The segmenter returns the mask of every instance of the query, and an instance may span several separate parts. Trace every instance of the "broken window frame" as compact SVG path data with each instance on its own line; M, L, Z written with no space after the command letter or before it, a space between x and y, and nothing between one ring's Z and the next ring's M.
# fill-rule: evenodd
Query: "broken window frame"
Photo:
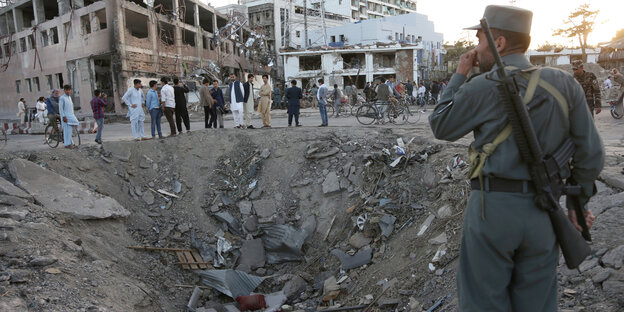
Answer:
M33 76L32 81L34 88L35 92L39 92L41 91L39 77L34 77Z
M53 76L55 76L56 84L57 82L57 87L58 89L62 89L64 84L63 76L62 73L57 73Z
M31 79L30 78L26 78L25 81L26 89L28 93L32 93L33 92Z
M49 90L50 90L54 89L53 78L53 76L51 75L46 75L45 78L46 76L46 81L48 89Z
M50 45L54 45L59 43L60 42L58 34L58 29L57 27L53 27L49 29L49 33L48 35L50 42L49 46Z
M20 53L22 53L27 52L28 48L27 47L26 41L26 37L23 37L19 39L20 45Z
M302 55L304 56L299 56L299 70L302 71L314 71L321 70L322 68L322 60L321 55Z
M91 25L91 21L90 16L88 13L80 17L81 34L84 35L82 36L90 34L92 32Z
M97 26L98 24L98 28L93 31L98 31L107 29L107 16L106 7L91 13L92 15L91 20L93 24L95 22L93 21L98 21Z
M49 44L49 40L48 31L46 30L40 32L41 42L41 46L44 47L48 46Z
M17 94L21 94L22 92L21 84L21 80L16 80L15 82L16 88L16 92Z
M149 38L149 16L136 12L131 10L125 9L124 13L124 17L125 23L124 30L133 37L139 39L144 39ZM145 35L142 34L145 32Z

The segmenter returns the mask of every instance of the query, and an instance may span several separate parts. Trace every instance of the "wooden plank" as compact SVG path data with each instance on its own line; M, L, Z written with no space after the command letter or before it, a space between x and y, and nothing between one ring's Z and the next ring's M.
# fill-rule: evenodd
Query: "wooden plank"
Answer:
M187 263L196 262L193 258L193 257L192 253L188 251L184 251L183 253ZM190 269L195 269L193 270L199 269L199 266L196 264L190 264Z
M176 254L181 264L182 262L182 268L185 269L189 269L190 267L186 264L187 262L184 256L183 251L177 251Z
M203 258L201 256L198 251L194 250L192 250L192 254L195 262L198 264L200 269L205 269L207 268L206 264L202 263L203 262Z

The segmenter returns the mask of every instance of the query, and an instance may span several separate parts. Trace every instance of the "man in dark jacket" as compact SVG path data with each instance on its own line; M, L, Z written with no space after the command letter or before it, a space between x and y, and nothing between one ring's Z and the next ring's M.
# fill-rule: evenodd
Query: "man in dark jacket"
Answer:
M209 90L215 104L213 107L213 116L216 116L216 120L214 122L215 128L218 122L219 128L224 128L223 119L224 110L225 102L222 90L219 87L218 80L214 79L212 82L214 86Z
M180 82L178 78L173 79L174 84L175 108L175 116L177 129L179 133L182 133L182 120L185 126L188 134L190 131L190 123L189 116L187 108L187 102L186 98L185 93L189 93L189 90L183 81L180 86Z
M292 120L294 115L296 127L300 127L301 125L299 122L300 104L300 100L302 97L302 89L296 86L297 82L296 80L292 80L291 83L292 87L287 89L285 96L288 102L288 127L292 126Z

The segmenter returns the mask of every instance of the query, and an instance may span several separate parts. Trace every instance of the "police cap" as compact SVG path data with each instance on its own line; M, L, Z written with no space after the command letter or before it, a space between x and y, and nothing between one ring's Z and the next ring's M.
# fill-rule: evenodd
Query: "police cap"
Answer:
M490 28L528 34L530 35L533 11L511 6L494 5L490 5L486 7L483 17L487 19ZM481 29L481 24L464 29L477 30Z

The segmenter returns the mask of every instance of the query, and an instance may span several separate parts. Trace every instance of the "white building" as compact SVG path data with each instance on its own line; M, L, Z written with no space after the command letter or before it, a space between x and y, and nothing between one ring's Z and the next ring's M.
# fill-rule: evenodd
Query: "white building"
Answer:
M419 13L411 13L402 15L381 18L352 23L330 28L311 31L309 36L310 40L310 46L325 46L325 42L332 47L351 47L375 45L379 43L388 44L418 44L422 47L416 52L417 61L420 67L421 76L428 78L429 71L436 70L444 70L445 65L442 58L446 52L443 46L443 35L435 31L433 22L429 21L427 16Z
M526 54L529 58L532 64L537 65L545 65L550 66L571 64L572 61L582 59L582 53L581 49L563 49L558 51L556 50L546 51L528 50ZM598 59L600 55L600 49L586 49L587 59L587 63L598 63Z
M385 16L392 16L404 14L415 13L417 1L415 0L325 0L325 9L326 11L349 16L352 21L357 21L384 17ZM322 1L318 0L311 0L312 5L316 7L320 7Z
M405 45L396 44L376 46L336 48L289 52L282 52L286 81L297 80L299 85L305 88L310 88L320 78L324 78L326 84L332 86L336 84L341 88L349 84L354 84L361 90L366 83L382 76L386 77L395 76L398 81L417 80L419 70L417 57L418 51L422 50L422 45Z

